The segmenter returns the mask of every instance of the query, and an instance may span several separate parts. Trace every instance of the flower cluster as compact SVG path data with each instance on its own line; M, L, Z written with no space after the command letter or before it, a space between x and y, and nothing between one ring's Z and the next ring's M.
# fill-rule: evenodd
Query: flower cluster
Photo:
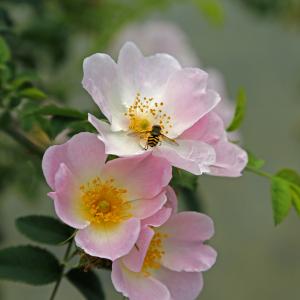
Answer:
M131 300L151 299L166 300L194 300L203 287L202 273L211 267L216 259L216 252L204 242L211 238L214 232L213 222L208 216L195 212L177 212L177 199L174 191L169 184L172 177L172 167L180 168L197 175L204 173L223 176L239 176L247 162L247 155L241 148L229 142L222 119L213 110L220 100L219 94L208 88L208 74L197 68L182 68L174 58L166 54L144 57L134 44L126 43L121 50L117 64L107 54L95 54L85 59L83 84L107 119L107 122L89 114L89 121L97 128L98 134L80 132L64 144L50 147L43 157L43 169L47 182L53 191L48 194L54 201L56 213L63 222L76 229L75 241L77 246L89 255L112 261L112 281L116 289ZM119 157L111 160L107 159L110 153Z

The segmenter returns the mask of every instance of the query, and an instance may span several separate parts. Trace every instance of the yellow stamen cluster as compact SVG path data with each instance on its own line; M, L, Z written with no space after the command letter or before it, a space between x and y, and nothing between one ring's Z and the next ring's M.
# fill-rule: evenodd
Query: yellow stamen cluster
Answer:
M113 224L117 224L133 216L129 213L131 206L130 202L126 201L126 196L127 190L122 188L118 188L114 186L114 180L110 179L105 181L101 181L100 177L97 177L85 184L80 186L81 200L82 209L87 219L94 225L106 223Z
M161 232L156 232L152 239L145 257L142 269L142 271L145 276L149 276L150 274L149 269L159 269L161 265L161 260L163 256L165 253L163 249L163 239L167 238L168 236L167 234L159 233Z
M162 129L162 134L168 134L168 129L172 128L171 117L166 114L163 110L164 102L155 102L154 98L142 97L138 92L133 103L128 109L128 110L125 114L125 116L129 117L129 130L139 133L147 131L151 131L152 125L160 125Z

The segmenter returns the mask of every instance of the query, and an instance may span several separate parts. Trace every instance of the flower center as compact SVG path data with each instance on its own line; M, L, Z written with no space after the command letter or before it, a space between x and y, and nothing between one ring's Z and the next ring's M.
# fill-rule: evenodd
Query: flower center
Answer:
M138 92L133 103L124 114L129 118L129 130L136 133L149 133L154 125L158 125L162 128L161 133L167 135L169 129L173 127L171 123L171 117L164 113L164 102L155 102L153 98L142 97Z
M152 269L156 270L160 268L161 264L161 260L163 256L165 253L163 247L163 239L167 238L168 236L167 234L163 234L159 232L156 232L152 239L145 257L142 269L142 273L146 276L150 276L150 270Z
M126 196L127 190L120 188L114 186L114 180L110 179L102 182L98 176L87 183L80 186L80 194L82 209L86 218L93 224L101 224L106 223L117 224L132 217L130 213L131 204L126 200Z

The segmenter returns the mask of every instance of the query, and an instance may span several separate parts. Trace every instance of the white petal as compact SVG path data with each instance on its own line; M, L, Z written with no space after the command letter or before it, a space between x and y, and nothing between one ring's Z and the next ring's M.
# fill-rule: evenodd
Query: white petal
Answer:
M139 142L139 138L134 135L130 135L123 131L115 132L111 131L110 125L103 121L101 121L92 115L90 113L88 117L90 123L96 128L99 133L99 138L105 145L105 150L106 154L111 154L121 156L128 156L137 155L145 153L145 150L140 146Z

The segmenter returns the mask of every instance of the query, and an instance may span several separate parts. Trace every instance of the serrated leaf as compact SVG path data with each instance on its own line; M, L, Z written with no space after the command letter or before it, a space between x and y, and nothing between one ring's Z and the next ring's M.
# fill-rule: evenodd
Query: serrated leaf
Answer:
M292 202L294 207L298 214L299 216L300 214L300 175L295 171L291 169L283 169L276 173L276 176L281 178L290 183L290 187L292 198Z
M276 176L281 178L287 181L300 187L300 175L295 171L291 169L283 169L276 173Z
M66 276L68 280L72 283L87 300L104 300L105 298L104 292L99 277L92 271L85 272L81 269L77 268L69 271Z
M87 114L83 113L72 108L65 107L61 107L51 104L49 105L43 106L32 110L32 111L27 112L27 115L39 115L58 116L70 118L73 118L82 120L86 120L87 118Z
M42 243L53 245L58 245L62 243L68 239L74 232L74 230L68 226L62 223L58 220L51 217L46 216L42 216L30 215L32 216L27 216L16 219L16 226L20 232L30 239L37 242Z
M47 98L46 94L42 91L34 87L30 87L25 89L24 89L18 94L22 97L24 97L33 100L43 100Z
M0 64L6 63L9 59L10 61L11 55L10 50L5 40L0 36Z
M260 159L257 158L252 152L248 151L247 150L248 158L248 162L247 167L251 169L258 170L260 169L264 166L265 162L264 160Z
M61 267L55 256L46 250L37 247L29 246L19 246L17 247L12 247L0 250L0 279L25 283L33 285L43 285L51 283L55 281L60 277Z
M244 119L246 107L246 94L244 90L245 89L240 89L238 92L236 100L236 106L235 113L233 119L227 129L228 132L231 132L237 130L241 125Z
M271 182L271 191L272 203L275 226L281 223L288 214L290 210L292 202L292 197L289 184L284 181L280 178L274 177Z

